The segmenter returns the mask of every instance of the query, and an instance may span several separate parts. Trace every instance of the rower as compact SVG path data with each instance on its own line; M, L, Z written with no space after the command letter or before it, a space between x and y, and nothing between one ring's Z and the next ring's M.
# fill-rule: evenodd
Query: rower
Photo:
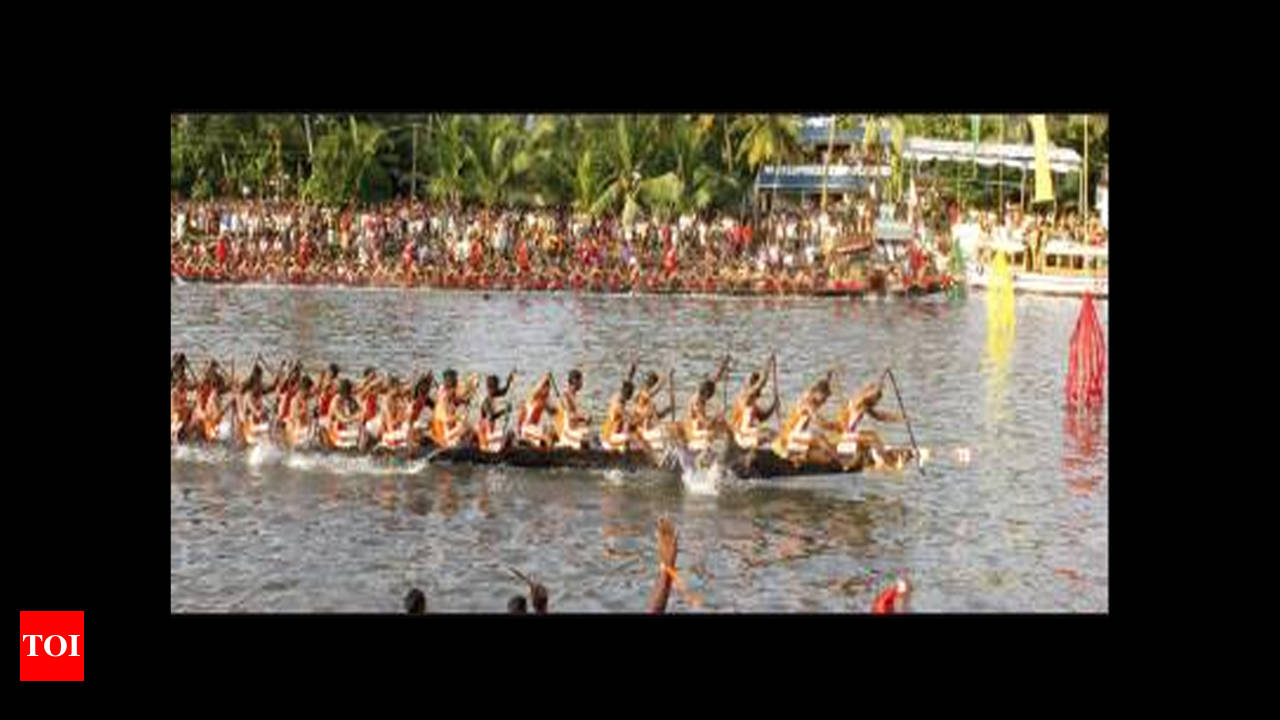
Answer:
M501 408L497 407L497 399L506 395L515 376L514 369L508 376L505 387L499 387L499 381L496 375L489 375L486 379L486 396L480 407L480 420L477 427L477 440L478 446L482 452L497 453L503 449L505 439L504 435L497 426L496 421L500 418L510 413L511 408L509 404Z
M398 377L392 376L389 380L386 394L382 397L382 405L379 423L381 434L378 444L379 447L390 450L399 450L407 445L409 432L408 413L403 401L403 392L401 383Z
M714 397L716 385L722 378L728 367L729 357L725 356L714 378L703 380L698 391L690 400L684 427L686 444L689 450L699 452L709 449L717 425L723 425L723 416L709 416L706 405Z
M590 417L580 411L577 395L583 384L582 372L575 368L568 373L568 385L565 391L561 394L556 417L556 429L557 437L556 446L583 450L589 430Z
M337 392L339 368L335 363L330 363L323 371L316 385L318 396L316 415L322 428L327 426L330 405Z
M758 448L761 443L761 432L768 432L761 425L777 410L778 402L776 388L772 404L766 410L760 410L756 402L768 381L770 364L776 363L776 358L771 358L762 370L752 372L742 390L735 400L731 417L731 430L735 444L742 449L749 450ZM767 438L764 444L768 444Z
M176 377L181 376L185 376L188 365L185 353L179 352L175 354L171 363L171 385Z
M355 389L355 396L362 406L363 410L361 417L362 429L361 447L370 447L378 441L381 433L381 422L379 416L379 395L385 388L375 369L371 366L365 368L360 384Z
M824 430L839 431L840 426L818 416L818 410L831 395L829 377L817 382L803 394L790 414L773 446L775 453L784 458L790 459L798 465L810 459L825 463L835 456L834 450L820 431Z
M432 437L437 446L445 449L458 447L470 436L465 416L459 416L457 406L470 400L471 387L463 391L459 391L457 372L448 368L443 375L443 382L438 391L434 409L432 428Z
M326 437L330 446L337 449L349 449L357 447L360 433L361 415L360 403L354 397L351 381L345 378L340 381L337 397L331 402L329 423Z
M185 373L171 374L171 442L177 442L185 437L188 424L191 418L192 408L187 396L188 391Z
M312 414L309 407L313 382L309 376L303 375L299 381L298 390L291 396L288 415L284 422L286 442L289 447L296 448L305 444L310 437L312 429Z
M267 409L263 401L264 391L262 380L261 366L255 366L254 371L246 382L247 387L242 391L239 403L239 419L242 438L247 445L257 445L268 436L270 427Z
M409 419L411 430L411 444L415 446L421 444L424 438L429 437L432 417L434 413L434 401L431 396L431 389L434 381L432 372L428 372L415 383L413 390L414 401L411 408ZM432 411L424 413L424 409Z
M839 417L839 423L842 434L837 449L842 461L851 462L856 458L860 449L867 448L877 467L885 464L883 454L885 446L878 433L870 429L860 429L859 425L863 418L868 415L882 422L901 422L904 417L896 413L877 410L876 406L882 397L882 381L870 382L848 400Z
M543 413L547 406L551 385L552 377L550 373L546 373L535 386L527 399L521 406L517 423L517 439L519 443L529 445L541 449L549 449L552 439L543 427Z
M297 390L302 374L301 363L295 361L277 395L276 418L278 424L284 429L289 419L292 399Z
M659 412L653 399L671 377L661 378L651 370L646 376L641 388L637 391L633 412L632 423L646 447L651 451L660 452L665 444L662 426L659 421L670 414L675 409L672 404Z
M222 428L224 420L230 420L226 413L227 407L222 404L221 397L228 387L227 381L215 372L210 372L206 374L205 385L199 393L193 418L205 442L215 442L225 433L229 437L229 428Z
M316 412L319 428L323 431L327 431L329 425L331 409L333 401L337 396L340 367L331 362L322 375L318 385L319 397Z
M626 452L631 438L629 417L626 406L634 391L634 386L630 378L624 380L618 392L611 398L600 435L601 444L605 450L618 453ZM636 366L632 365L632 375Z

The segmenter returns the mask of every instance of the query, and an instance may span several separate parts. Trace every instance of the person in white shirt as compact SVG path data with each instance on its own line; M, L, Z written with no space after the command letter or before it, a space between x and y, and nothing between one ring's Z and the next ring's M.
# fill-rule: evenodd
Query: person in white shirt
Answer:
M492 247L496 253L503 254L508 246L509 240L509 232L507 223L505 217L498 220L497 230L494 234L492 240Z

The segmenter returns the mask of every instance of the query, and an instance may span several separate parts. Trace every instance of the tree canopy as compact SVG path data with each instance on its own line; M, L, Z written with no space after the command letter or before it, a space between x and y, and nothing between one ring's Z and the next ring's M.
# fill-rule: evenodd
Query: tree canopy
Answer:
M267 114L245 115L172 115L171 120L171 192L194 200L220 196L299 197L325 205L380 201L416 193L418 197L488 206L565 206L596 215L611 213L629 219L641 211L658 218L691 211L739 209L750 196L756 171L763 165L799 161L805 153L799 138L797 115L645 115ZM969 115L837 116L841 128L860 124L892 130L893 143L877 150L894 169L893 191L900 190L905 171L898 161L902 136L921 136L958 140L972 139L974 125ZM1030 142L1025 116L982 115L977 125L982 141ZM1052 143L1083 152L1084 115L1050 115L1047 123ZM1105 115L1088 116L1090 184L1094 184L1107 160L1108 121Z

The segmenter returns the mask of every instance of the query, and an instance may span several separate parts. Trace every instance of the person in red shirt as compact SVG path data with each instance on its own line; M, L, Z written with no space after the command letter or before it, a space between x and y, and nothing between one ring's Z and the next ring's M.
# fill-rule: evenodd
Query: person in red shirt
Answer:
M910 594L910 586L904 578L898 578L890 587L885 590L875 599L872 609L872 614L905 614Z
M298 248L298 267L301 272L305 272L309 263L310 253L310 239L308 234L304 232L299 241Z
M227 243L225 235L220 235L216 247L216 257L219 267L225 267L227 254Z
M676 271L677 267L677 259L674 244L667 243L662 263L664 275L669 280Z
M404 244L402 251L402 262L406 276L413 264L415 249L415 242L411 239Z
M517 263L522 274L527 274L530 268L529 261L527 243L525 239L521 237L517 244L516 251L516 255Z

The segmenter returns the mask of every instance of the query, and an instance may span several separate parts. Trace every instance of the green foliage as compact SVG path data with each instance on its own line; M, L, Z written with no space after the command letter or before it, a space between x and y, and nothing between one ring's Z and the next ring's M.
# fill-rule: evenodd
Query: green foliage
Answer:
M415 180L413 129L417 127L416 162L418 192L434 200L492 205L566 205L591 214L620 213L629 221L641 211L662 217L714 209L738 210L749 196L757 170L763 165L799 160L801 153L797 117L777 115L487 115L184 115L171 117L171 190L183 196L206 198L221 194L239 195L246 186L254 196L297 196L328 205L376 201L407 193ZM888 116L838 116L839 129L868 122L867 146L895 168L889 191L898 196L904 189L908 170L900 160L902 138L915 135L961 140L972 138L968 114ZM1026 116L987 116L981 118L982 141L1030 142ZM1083 123L1080 116L1050 116L1048 126L1053 143L1083 152ZM1089 180L1094 185L1107 158L1107 126L1105 116L1090 117ZM880 148L879 128L891 129L894 142Z

